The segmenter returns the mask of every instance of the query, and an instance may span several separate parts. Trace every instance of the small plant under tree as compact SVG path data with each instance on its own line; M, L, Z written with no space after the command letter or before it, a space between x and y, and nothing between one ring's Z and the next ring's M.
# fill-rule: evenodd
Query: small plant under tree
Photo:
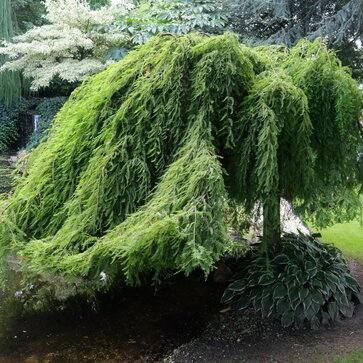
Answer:
M291 50L281 46L250 48L240 44L235 35L228 33L221 36L210 37L200 34L180 36L161 35L154 38L105 71L85 80L59 112L49 138L30 155L27 169L11 196L1 202L0 241L3 271L7 269L8 256L16 256L19 267L26 275L42 276L56 287L59 279L70 286L103 288L121 279L132 286L152 280L156 283L176 272L190 273L201 268L207 276L229 243L224 211L242 205L248 214L258 201L262 202L264 217L263 251L269 260L283 252L294 264L294 255L285 253L286 237L281 244L280 217L280 197L290 201L301 214L308 214L318 223L324 224L336 220L353 218L359 206L357 191L362 181L362 160L358 153L361 141L359 120L361 112L362 98L357 84L335 56L323 43L303 41ZM357 290L339 253L336 258L321 260L342 265L348 280L341 293L346 297ZM258 272L271 277L274 271L265 266ZM314 267L309 265L302 270L305 279ZM312 255L310 261L318 265L322 262ZM254 285L248 284L250 294Z

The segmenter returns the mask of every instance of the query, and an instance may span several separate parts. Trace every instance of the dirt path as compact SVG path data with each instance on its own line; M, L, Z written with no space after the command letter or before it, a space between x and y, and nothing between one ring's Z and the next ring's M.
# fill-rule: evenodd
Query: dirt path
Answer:
M363 348L363 306L359 307L353 318L345 320L337 326L324 328L314 331L307 329L297 331L282 328L276 321L263 321L251 311L243 314L232 310L220 314L219 299L224 287L210 282L205 283L199 276L188 279L178 277L161 288L156 295L152 289L127 289L109 306L105 305L101 313L82 315L69 312L28 317L15 320L12 326L0 333L0 362L10 363L61 362L126 362L161 362L165 359L171 362L203 362L207 363L240 362L279 362L283 363L300 362L331 362L338 356L344 356L355 350ZM363 269L361 265L352 262L352 269L363 287Z

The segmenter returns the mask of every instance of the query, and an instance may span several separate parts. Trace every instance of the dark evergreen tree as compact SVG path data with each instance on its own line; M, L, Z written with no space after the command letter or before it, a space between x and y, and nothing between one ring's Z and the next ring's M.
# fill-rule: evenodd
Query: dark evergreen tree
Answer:
M319 37L324 38L328 45L339 51L338 55L346 64L351 66L357 76L363 77L363 61L362 53L355 42L363 37L363 2L359 0L309 0L305 1L299 0L246 0L242 1L230 0L221 0L221 5L230 15L231 28L240 35L244 42L276 44L284 44L290 47L294 45L302 38L307 37L310 41Z

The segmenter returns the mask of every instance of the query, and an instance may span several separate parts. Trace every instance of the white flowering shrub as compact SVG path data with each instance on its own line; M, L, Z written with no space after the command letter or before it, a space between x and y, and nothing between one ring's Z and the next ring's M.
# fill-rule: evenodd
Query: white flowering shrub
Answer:
M11 70L21 70L25 77L32 79L31 90L37 90L43 87L47 87L55 76L69 82L81 81L86 77L105 69L113 60L106 60L104 56L108 49L124 42L127 36L124 31L107 31L107 27L100 28L95 25L107 25L114 21L115 17L125 14L134 7L130 0L119 0L111 2L111 5L93 11L85 0L44 0L47 12L45 17L49 24L33 28L22 35L13 38L13 42L3 41L0 53L8 56L10 60L1 67L0 71Z

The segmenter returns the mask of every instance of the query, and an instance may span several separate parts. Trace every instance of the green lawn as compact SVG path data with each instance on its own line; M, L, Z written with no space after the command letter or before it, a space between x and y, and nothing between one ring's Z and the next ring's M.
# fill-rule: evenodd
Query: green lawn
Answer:
M363 349L359 350L358 350L346 357L342 359L335 360L334 363L362 363L363 361Z
M352 222L341 224L337 224L331 227L324 229L320 230L314 229L314 232L320 232L323 236L319 238L322 242L329 243L334 243L338 248L342 250L345 255L356 258L363 258L363 229L358 221L352 221Z

